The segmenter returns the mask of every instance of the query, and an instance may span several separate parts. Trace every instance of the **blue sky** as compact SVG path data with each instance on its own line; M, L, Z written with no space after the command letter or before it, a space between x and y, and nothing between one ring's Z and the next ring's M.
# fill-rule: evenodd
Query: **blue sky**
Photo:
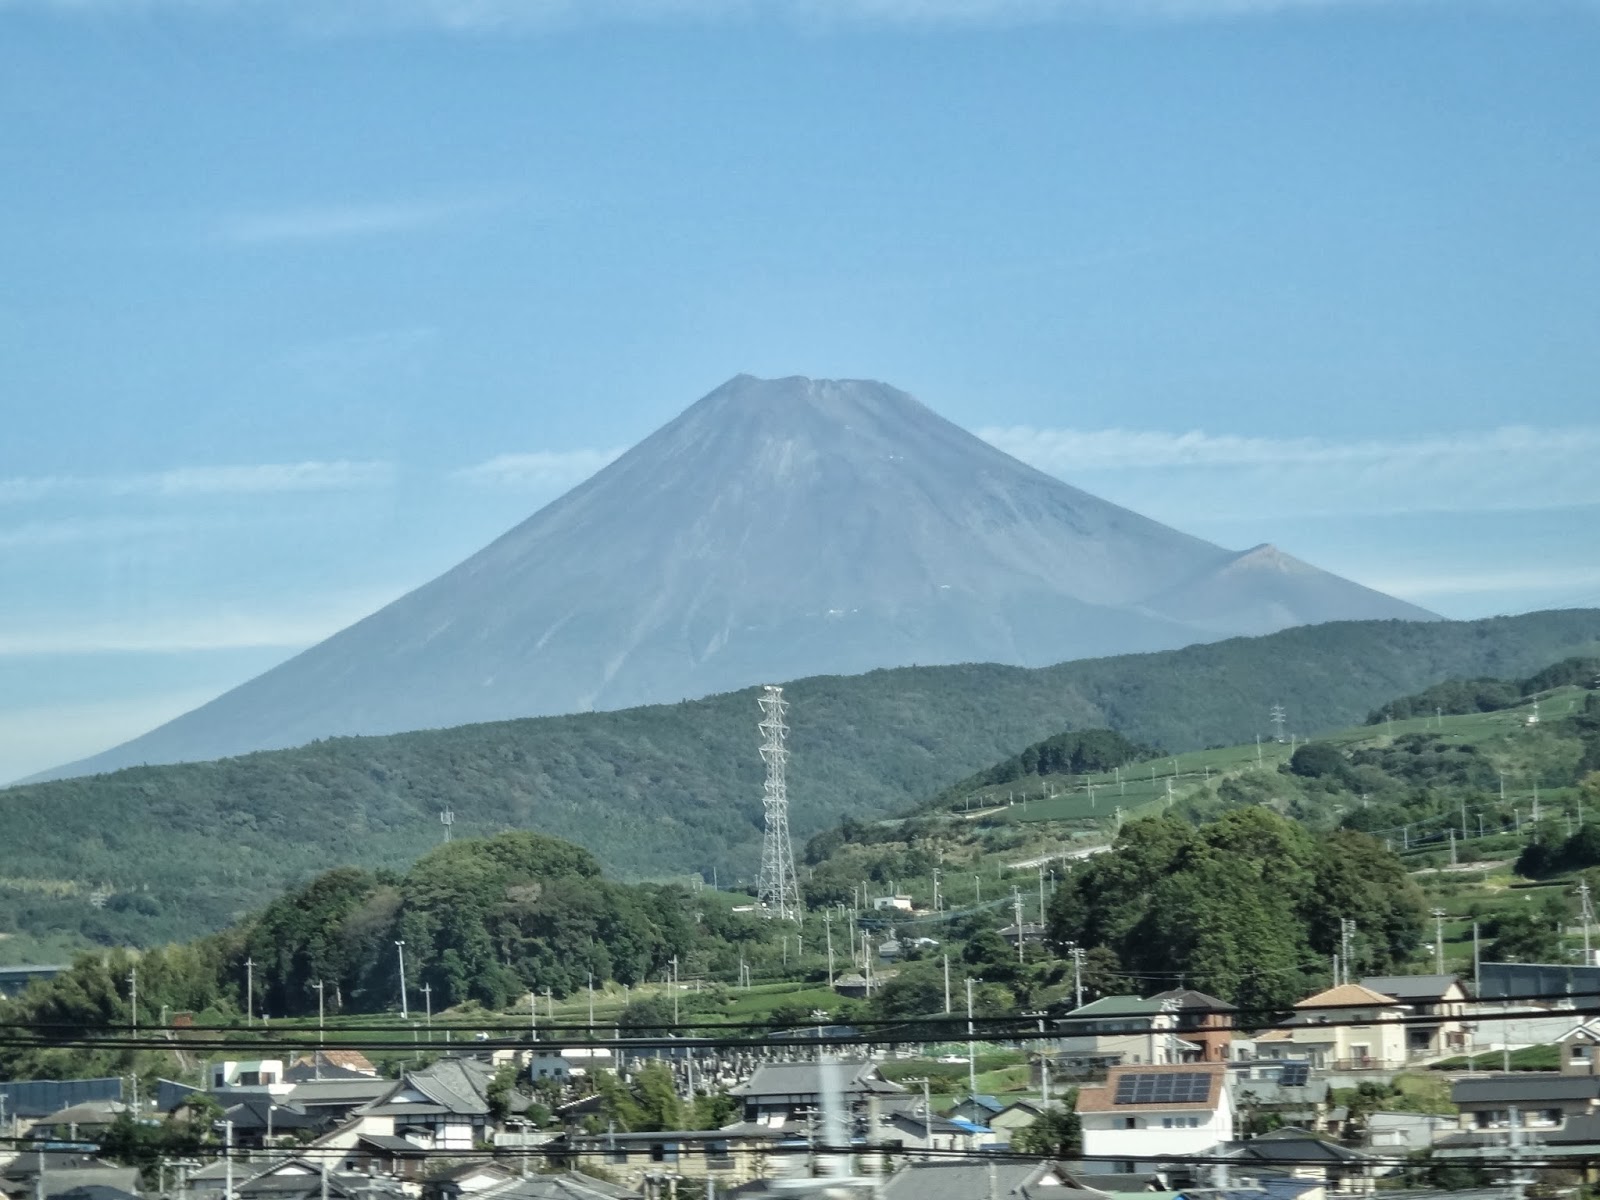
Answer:
M448 567L736 372L884 378L1020 456L1097 493L1234 548L1265 542L1456 617L1600 601L1600 290L1600 5L1584 0L499 0L0 0L0 780L105 747L216 694Z

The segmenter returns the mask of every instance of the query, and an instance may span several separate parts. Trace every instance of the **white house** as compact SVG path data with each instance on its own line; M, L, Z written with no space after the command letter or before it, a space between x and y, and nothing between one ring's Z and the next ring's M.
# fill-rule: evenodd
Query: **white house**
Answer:
M533 1080L584 1077L598 1070L614 1070L615 1058L611 1049L586 1047L552 1047L538 1046L531 1052L530 1075Z
M211 1091L225 1095L242 1093L254 1095L285 1096L294 1089L295 1084L285 1081L285 1067L282 1059L228 1061L213 1063L210 1069Z
M1107 1173L1131 1173L1143 1165L1138 1161L1203 1154L1233 1135L1233 1108L1226 1079L1227 1067L1221 1063L1131 1065L1110 1067L1105 1085L1080 1087L1077 1105L1082 1127L1084 1157L1108 1163Z

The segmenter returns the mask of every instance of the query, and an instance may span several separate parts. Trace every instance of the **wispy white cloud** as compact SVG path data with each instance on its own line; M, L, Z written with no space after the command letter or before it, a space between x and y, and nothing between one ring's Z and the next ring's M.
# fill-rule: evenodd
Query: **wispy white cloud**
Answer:
M0 549L24 550L83 545L93 543L127 543L154 538L172 539L182 537L205 525L216 524L209 518L173 517L75 517L35 520L0 528Z
M1585 589L1600 588L1600 566L1548 567L1533 566L1506 570L1496 569L1477 571L1444 570L1437 573L1401 574L1369 581L1369 586L1411 599L1455 595L1580 592Z
M1247 18L1302 11L1362 8L1428 3L1424 0L0 0L0 9L29 7L74 14L135 12L156 8L212 14L229 12L266 17L323 33L350 33L375 28L419 28L468 33L545 29L583 23L775 19L805 26L877 25L922 27L1035 24L1062 21L1187 21ZM344 224L336 215L330 222L311 222L315 226Z
M383 202L379 203L321 205L236 213L217 219L209 232L213 240L240 245L322 241L400 234L438 227L483 207L482 202Z
M322 597L311 604L287 605L281 610L257 611L220 608L191 613L171 613L106 622L10 623L0 634L0 657L118 653L174 653L276 648L295 650L309 646L371 614L403 593L401 588L359 591Z
M181 467L161 471L100 476L60 475L0 478L0 504L33 502L60 496L151 497L243 496L282 493L366 490L388 486L394 479L393 465L381 461L330 461Z
M1600 474L1591 467L1600 448L1600 427L1543 428L1517 427L1412 439L1336 439L1219 434L1196 431L1091 430L996 427L979 431L986 441L1040 469L1167 520L1186 525L1198 519L1226 519L1269 510L1283 517L1367 513L1503 511L1600 505Z
M454 478L479 486L530 491L539 491L570 487L586 479L614 460L624 451L621 447L605 450L582 449L560 452L536 452L504 454L455 472Z

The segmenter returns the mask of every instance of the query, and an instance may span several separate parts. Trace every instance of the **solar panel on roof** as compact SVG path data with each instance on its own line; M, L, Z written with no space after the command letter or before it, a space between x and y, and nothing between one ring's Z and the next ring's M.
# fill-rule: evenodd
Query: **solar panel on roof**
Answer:
M1309 1063L1288 1063L1281 1069L1278 1081L1281 1086L1290 1087L1297 1087L1304 1086L1308 1083L1309 1075Z
M1209 1100L1211 1085L1211 1075L1207 1074L1173 1072L1169 1073L1143 1073L1123 1076L1119 1081L1113 1103L1119 1104L1203 1103Z

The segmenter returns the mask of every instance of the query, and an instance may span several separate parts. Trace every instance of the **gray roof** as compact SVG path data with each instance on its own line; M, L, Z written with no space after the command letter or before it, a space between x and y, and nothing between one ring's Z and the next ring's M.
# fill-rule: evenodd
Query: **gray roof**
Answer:
M972 1200L995 1193L1002 1197L1021 1195L1024 1188L1034 1184L1053 1170L1053 1163L1002 1161L987 1162L937 1161L909 1162L896 1171L882 1186L879 1192L879 1200ZM994 1174L991 1188L991 1169Z
M369 1078L307 1081L296 1084L285 1098L303 1107L348 1104L361 1104L374 1100L391 1092L395 1085L393 1079Z
M556 1174L537 1174L515 1179L476 1193L479 1200L600 1200L640 1200L641 1193L617 1184L575 1172Z
M817 1096L823 1089L822 1064L815 1062L762 1064L749 1079L729 1089L729 1094L736 1097L764 1097ZM844 1094L899 1093L907 1089L879 1077L875 1063L867 1062L844 1062L836 1065L834 1073L839 1087Z
M1380 976L1368 977L1360 980L1360 986L1402 1000L1415 1002L1441 999L1451 986L1460 982L1456 975L1426 975Z
M1306 1130L1290 1127L1286 1127L1247 1141L1225 1143L1223 1153L1227 1157L1270 1163L1287 1161L1298 1164L1319 1161L1334 1163L1360 1163L1368 1160L1368 1156L1320 1138Z
M1155 994L1148 999L1159 1001L1177 1001L1177 1011L1205 1011L1238 1012L1237 1007L1225 1001L1194 989L1182 988L1175 988Z
M1457 1080L1452 1089L1452 1101L1458 1104L1504 1103L1509 1104L1533 1101L1600 1099L1600 1077L1563 1075L1555 1072L1523 1072Z
M1241 1101L1248 1099L1263 1105L1291 1104L1296 1105L1314 1105L1322 1103L1328 1098L1329 1084L1327 1080L1310 1080L1305 1085L1285 1086L1275 1080L1263 1079L1239 1080L1235 1088L1235 1098Z
M493 1071L476 1059L448 1057L440 1059L423 1069L406 1073L396 1091L409 1087L421 1091L455 1114L475 1115L488 1114L487 1088L493 1077ZM408 1111L421 1111L416 1106Z
M48 1166L42 1179L45 1197L54 1197L71 1190L89 1188L107 1188L122 1192L133 1193L137 1191L139 1172L137 1168L105 1167L58 1171ZM34 1194L31 1185L28 1190L29 1195Z

